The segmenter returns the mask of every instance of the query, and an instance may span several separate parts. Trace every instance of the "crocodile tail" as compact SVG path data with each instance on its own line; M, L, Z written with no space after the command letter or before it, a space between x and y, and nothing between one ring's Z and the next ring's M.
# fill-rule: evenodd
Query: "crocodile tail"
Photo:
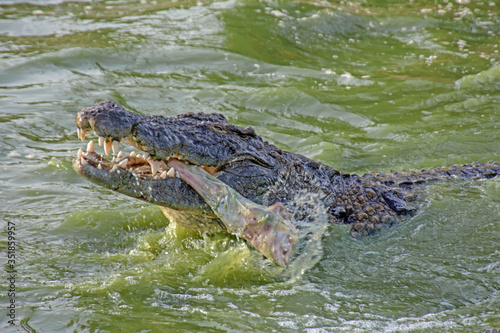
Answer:
M396 172L385 174L366 174L363 178L369 178L372 183L373 181L390 186L397 186L403 188L410 188L414 186L433 181L443 179L452 179L454 178L475 180L480 179L487 179L496 177L500 175L500 163L496 162L480 163L476 162L474 163L461 165L457 165L449 167L434 167L430 169L414 170L410 171Z
M416 171L394 172L387 174L366 174L358 178L356 182L352 182L352 186L347 186L355 195L351 194L349 198L354 197L356 202L351 202L349 207L342 206L340 202L334 203L329 210L332 222L350 225L351 229L350 234L355 237L369 235L387 225L398 222L403 215L413 214L416 208L410 203L418 199L418 191L413 190L416 186L436 180L457 178L462 179L486 179L495 177L500 175L500 163L495 162L468 164L443 168L435 168Z

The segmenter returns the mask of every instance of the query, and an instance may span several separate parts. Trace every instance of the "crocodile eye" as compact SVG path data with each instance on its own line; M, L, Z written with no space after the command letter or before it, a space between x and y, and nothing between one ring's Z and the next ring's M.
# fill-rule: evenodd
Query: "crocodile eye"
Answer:
M218 126L213 126L210 128L216 132L226 134L226 131L222 128Z

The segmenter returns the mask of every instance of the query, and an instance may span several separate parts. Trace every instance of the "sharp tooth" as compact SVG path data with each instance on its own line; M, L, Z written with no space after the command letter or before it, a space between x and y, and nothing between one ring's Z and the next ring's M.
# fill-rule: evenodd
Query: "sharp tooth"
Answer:
M133 150L130 154L130 157L136 157L136 154Z
M128 161L129 160L125 159L118 164L118 165L123 168L126 169L128 162Z
M172 177L171 178L175 176L175 172L174 168L170 168L166 174L168 177Z
M80 160L83 156L83 152L81 148L78 150L78 151L77 155Z
M144 151L143 158L147 160L148 156L149 158L149 153L145 152Z
M100 136L99 137L98 142L99 146L100 146L102 147L104 143L105 139L104 137Z
M158 172L160 167L162 163L162 162L159 161L155 161L150 158L152 157L148 157L147 161L151 166L151 171L154 176L157 172Z
M82 139L81 138L81 136L82 130L79 128L77 128L77 134L78 138Z
M82 143L85 139L85 137L88 130L83 130L82 128L81 132L81 136L80 136Z
M154 161L152 161L151 164L151 171L154 176L158 171L159 165L159 163L155 161Z
M138 154L137 157L138 159L142 159L144 157L140 154Z
M166 170L161 173L160 178L165 179L166 179L167 175L167 171Z
M111 173L117 171L118 169L118 165L114 165L110 171Z
M95 153L94 146L94 144L92 140L88 142L87 149L87 153Z
M180 175L178 171L175 172L175 177L178 178L180 178Z
M101 163L99 163L97 168L98 170L102 170L102 166Z
M83 166L87 166L88 164L87 160L83 158L82 160L81 158L81 163Z
M123 156L123 155L122 151L120 151L117 156L117 158L122 158Z
M104 146L105 154L108 155L109 155L111 151L112 142L110 141L106 141L104 142Z
M119 149L119 142L115 140L113 140L112 145L113 154L117 154L117 153Z

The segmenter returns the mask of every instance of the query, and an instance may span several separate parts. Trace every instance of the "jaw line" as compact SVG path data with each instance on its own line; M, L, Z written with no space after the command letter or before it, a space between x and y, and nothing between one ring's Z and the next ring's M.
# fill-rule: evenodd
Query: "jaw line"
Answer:
M83 142L87 133L91 130L99 139L99 145L104 147L107 156L112 149L114 154L118 154L120 142L124 142L144 152L144 155L150 156L153 163L165 163L172 157L191 164L209 167L205 170L215 176L218 169L222 169L229 164L246 160L254 164L273 169L275 163L274 159L260 152L266 145L251 127L244 129L229 123L224 116L217 114L192 114L169 117L143 115L127 110L122 106L114 102L106 101L86 107L78 111L75 120L78 136ZM189 147L190 144L183 139L183 133L177 126L189 128L199 127L211 131L214 140L210 140L198 147ZM244 146L249 148L236 151L227 147L226 143L214 138L221 136L213 131L224 133L230 136L241 136L248 137L248 140L243 140ZM215 149L220 152L217 157L213 157L206 149ZM196 140L203 142L205 137L199 137L199 132ZM152 172L153 177L156 172Z

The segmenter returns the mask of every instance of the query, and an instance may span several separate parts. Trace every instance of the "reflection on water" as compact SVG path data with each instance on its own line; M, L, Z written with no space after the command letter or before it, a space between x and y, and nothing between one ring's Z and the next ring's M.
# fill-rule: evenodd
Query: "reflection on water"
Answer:
M42 1L0 3L0 218L16 224L18 241L17 322L24 330L109 332L124 331L303 331L441 331L466 332L500 328L500 246L500 200L498 180L436 183L425 188L419 214L378 235L364 239L351 239L344 227L328 226L318 205L306 205L314 199L300 196L314 223L302 226L304 241L295 262L285 271L272 265L242 241L226 235L204 235L170 224L159 209L95 186L75 174L70 163L82 143L77 138L74 119L77 109L104 100L113 100L144 114L172 115L188 112L221 112L237 125L254 127L259 134L281 148L300 153L347 172L387 171L500 159L498 148L500 83L498 36L500 32L498 5L495 1L321 1ZM6 231L0 246L6 252ZM7 291L5 278L0 284ZM2 329L9 329L4 319Z

